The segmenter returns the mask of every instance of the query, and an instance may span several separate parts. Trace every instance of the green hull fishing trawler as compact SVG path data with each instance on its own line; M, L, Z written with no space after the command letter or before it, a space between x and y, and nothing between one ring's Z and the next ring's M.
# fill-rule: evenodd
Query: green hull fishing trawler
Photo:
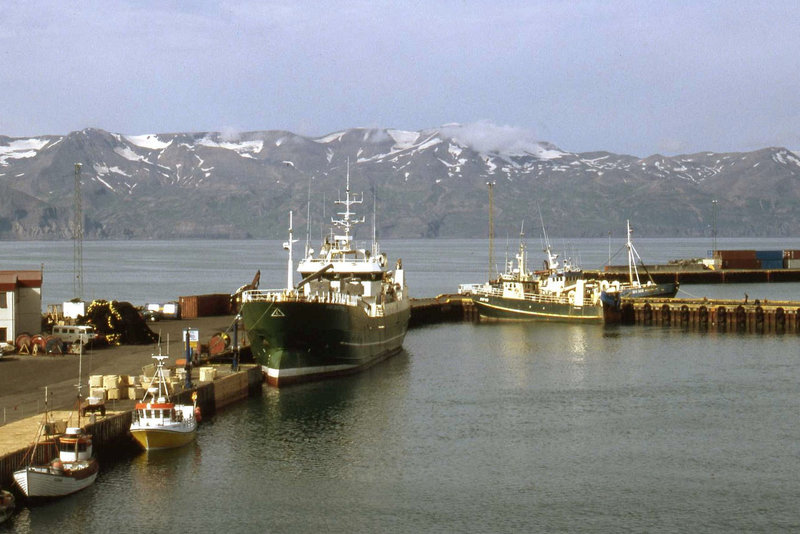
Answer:
M364 218L356 219L350 207L363 202L363 196L351 195L348 170L345 200L336 200L345 207L339 219L332 219L333 227L316 256L307 241L305 253L297 268L303 279L295 286L293 282L292 237L292 213L289 219L289 240L283 245L289 252L286 289L259 290L252 289L242 293L241 315L256 361L261 364L269 384L279 386L356 372L400 351L406 334L410 313L410 303L401 260L397 260L394 270L389 270L386 254L381 252L375 237L374 224L371 249L354 247L352 231L355 224L364 222Z

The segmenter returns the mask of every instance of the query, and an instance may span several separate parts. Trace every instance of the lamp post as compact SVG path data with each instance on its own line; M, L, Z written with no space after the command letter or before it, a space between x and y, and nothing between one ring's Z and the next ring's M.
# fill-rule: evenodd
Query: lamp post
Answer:
M712 202L712 250L715 254L717 247L717 226L716 228L717 220L717 207L718 201L714 199Z

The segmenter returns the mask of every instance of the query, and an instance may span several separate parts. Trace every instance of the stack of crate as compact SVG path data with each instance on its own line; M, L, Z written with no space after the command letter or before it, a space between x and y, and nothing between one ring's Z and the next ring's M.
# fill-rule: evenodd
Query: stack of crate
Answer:
M136 400L142 400L146 391L142 384L141 378L131 374L128 378L128 398Z
M106 391L103 387L103 375L89 375L89 396L103 401L107 400Z
M105 375L103 378L103 388L106 390L107 400L122 400L128 398L128 375Z
M214 380L216 376L216 368L212 367L199 367L199 380L202 382L210 382Z
M144 395L145 390L139 377L131 375L90 375L89 380L89 396L103 401L110 400L120 400L131 399L140 400Z

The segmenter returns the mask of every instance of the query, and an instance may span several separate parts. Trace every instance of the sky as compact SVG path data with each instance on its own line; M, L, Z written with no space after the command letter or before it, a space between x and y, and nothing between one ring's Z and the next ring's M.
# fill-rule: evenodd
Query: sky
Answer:
M639 156L754 150L775 145L800 150L800 3L789 1L726 1L350 0L135 1L5 0L0 18L0 135L15 137L61 134L90 127L126 134L220 131L284 130L315 137L353 127L423 130L453 123L494 125L504 135L513 130L572 152L602 150Z

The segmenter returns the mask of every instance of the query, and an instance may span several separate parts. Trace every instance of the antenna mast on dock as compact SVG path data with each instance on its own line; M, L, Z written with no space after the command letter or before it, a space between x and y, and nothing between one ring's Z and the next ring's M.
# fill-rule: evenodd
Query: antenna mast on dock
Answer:
M83 219L82 210L81 179L80 177L82 164L75 162L74 207L73 238L74 244L73 248L74 254L74 273L73 288L74 296L79 299L83 299L83 259L82 255L83 243Z
M494 232L493 209L493 187L496 183L492 181L487 182L489 195L489 259L488 280L491 281L492 279L493 266Z

